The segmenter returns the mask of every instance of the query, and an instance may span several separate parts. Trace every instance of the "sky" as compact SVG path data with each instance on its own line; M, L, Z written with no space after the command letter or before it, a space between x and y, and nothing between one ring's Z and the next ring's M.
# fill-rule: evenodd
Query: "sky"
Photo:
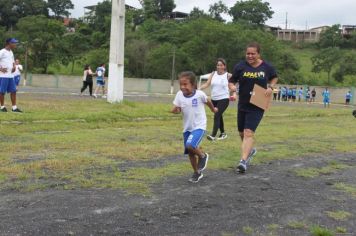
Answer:
M337 24L346 25L356 25L356 16L355 12L356 8L356 0L262 0L269 2L271 7L274 12L272 19L268 20L265 24L272 26L278 26L284 29L286 25L286 17L287 19L287 28L296 29L302 30L320 26ZM174 11L180 11L188 13L195 7L202 9L207 12L210 6L220 0L175 0L176 8ZM72 17L80 17L84 15L84 6L94 5L103 0L72 0L72 2L75 6L75 8L72 12ZM141 6L138 0L125 0L126 4L140 8ZM222 2L230 8L239 0L222 0ZM231 20L227 15L224 19Z

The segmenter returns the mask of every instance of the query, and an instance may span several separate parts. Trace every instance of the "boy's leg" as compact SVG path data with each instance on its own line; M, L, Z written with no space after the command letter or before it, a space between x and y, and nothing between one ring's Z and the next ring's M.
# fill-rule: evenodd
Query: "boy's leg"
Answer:
M194 172L197 173L199 172L198 167L198 160L194 154L190 153L189 152L189 157L191 164L192 167Z

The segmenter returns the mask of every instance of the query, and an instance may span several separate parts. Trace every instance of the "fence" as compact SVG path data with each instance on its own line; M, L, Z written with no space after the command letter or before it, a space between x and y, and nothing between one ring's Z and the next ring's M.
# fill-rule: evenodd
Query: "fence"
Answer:
M51 88L71 88L69 89L77 88L79 89L82 85L82 77L80 76L49 75L35 74L28 74L27 78L26 85L34 87ZM125 78L124 81L124 92L157 93L169 94L171 90L171 80L151 79ZM352 96L350 103L354 105L356 100L355 95L355 87L349 87L339 88L327 87L331 95L331 99L330 99L332 103L345 103L345 96L348 91L351 91ZM309 90L316 89L316 102L322 102L322 93L325 87L315 86L309 86ZM174 93L176 93L179 89L178 81L176 79L174 82ZM306 88L306 85L280 85L278 86L295 87L299 88L301 87ZM210 92L210 89L206 89L205 91L209 96Z

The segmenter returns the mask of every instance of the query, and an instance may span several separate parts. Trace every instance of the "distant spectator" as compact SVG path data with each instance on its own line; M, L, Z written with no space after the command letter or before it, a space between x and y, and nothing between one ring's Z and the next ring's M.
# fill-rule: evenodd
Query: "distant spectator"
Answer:
M295 102L296 101L297 89L296 88L292 88L292 101Z
M96 79L96 83L97 85L94 93L94 97L96 98L98 93L101 87L102 91L102 97L104 98L106 97L105 92L105 73L106 69L105 68L105 64L101 64L96 70L96 75L97 75Z
M20 63L20 61L21 60L17 59L15 61L15 72L13 74L14 76L14 80L16 85L16 89L18 90L18 88L21 78L21 72L23 71L23 67Z
M298 102L301 102L303 95L303 88L301 87L298 91Z
M292 100L292 90L293 89L289 88L287 90L288 101L291 102Z
M345 96L345 104L348 105L350 104L350 101L352 97L351 91L348 91Z
M324 107L330 107L330 91L329 93L328 88L325 88L325 89L322 94L323 98Z
M281 87L279 87L278 92L278 101L282 100L281 99L281 94L282 90L281 92Z
M316 94L315 88L313 88L313 90L311 92L311 102L315 102Z
M308 87L306 90L305 96L305 100L308 104L310 101L310 91Z
M273 100L276 101L277 100L277 96L279 93L279 92L278 88L274 88L273 91Z

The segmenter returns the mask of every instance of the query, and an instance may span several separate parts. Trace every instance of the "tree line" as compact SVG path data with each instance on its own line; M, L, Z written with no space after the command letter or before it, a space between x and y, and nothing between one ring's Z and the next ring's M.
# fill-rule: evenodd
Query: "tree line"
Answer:
M230 72L235 63L244 58L244 49L249 42L255 41L261 44L263 58L271 63L277 68L281 83L302 84L304 79L300 70L300 64L293 54L284 49L289 46L276 40L274 35L266 30L264 24L274 13L268 2L260 0L238 1L230 9L220 1L210 5L208 13L196 7L191 10L189 17L183 20L175 20L170 17L176 6L174 0L140 0L142 9L126 9L125 58L125 76L147 78L170 79L172 75L172 66L176 71L191 70L198 74L210 73L215 67L216 58L221 57L226 58ZM3 0L0 4L0 37L4 38L11 35L19 38L21 43L16 54L22 57L27 57L28 67L32 72L41 73L48 73L49 65L71 65L71 73L77 65L90 64L94 66L108 61L111 17L111 1L105 0L95 7L95 13L86 18L73 20L69 26L75 29L74 33L70 31L63 24L63 17L68 16L70 11L74 6L70 0ZM339 41L336 37L331 48L355 48L354 37ZM354 68L350 63L343 63L339 61L335 64L339 65L338 73L343 76L351 73ZM313 61L315 72L325 71L324 62L321 55L316 55ZM320 47L320 52L330 46L328 31L322 35L320 43L314 47ZM232 18L232 22L225 22L222 14L229 14ZM351 54L347 57L355 58ZM173 57L176 58L173 66Z

